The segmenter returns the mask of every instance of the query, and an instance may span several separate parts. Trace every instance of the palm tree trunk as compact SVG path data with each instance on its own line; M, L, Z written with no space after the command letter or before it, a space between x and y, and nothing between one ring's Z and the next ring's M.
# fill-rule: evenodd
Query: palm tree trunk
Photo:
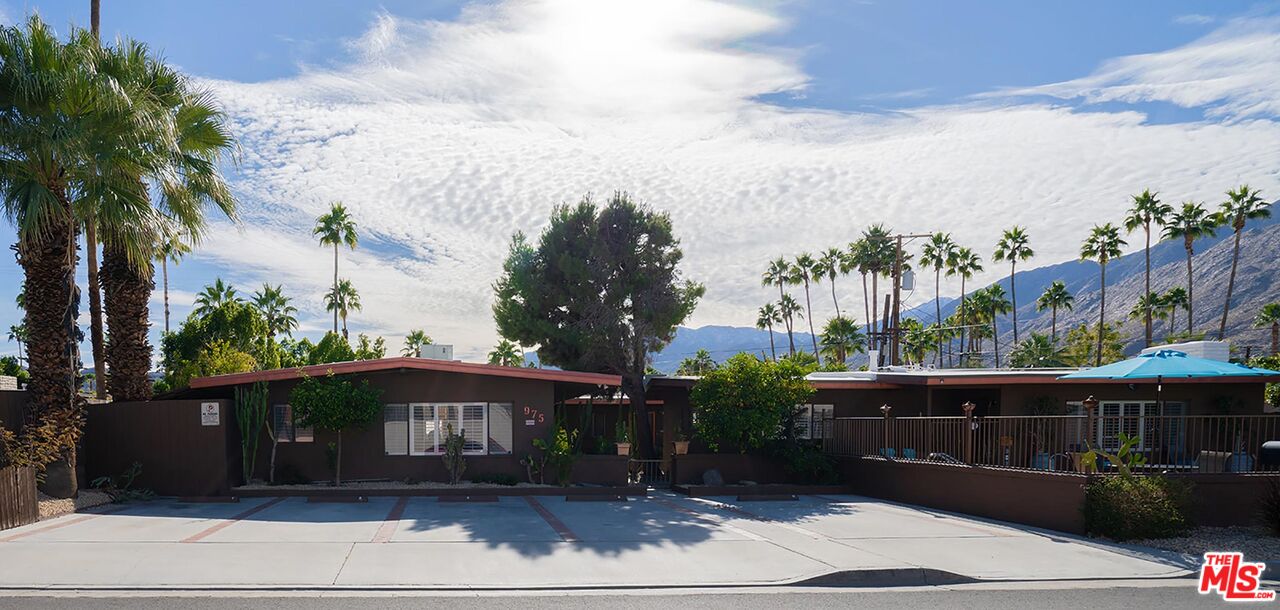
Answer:
M1237 269L1241 236L1241 230L1236 228L1234 240L1233 256L1223 313L1221 320L1218 338L1219 342L1224 339L1227 320L1230 309L1231 300Z
M1148 307L1144 308L1145 328L1145 341L1146 347L1151 347L1153 336L1153 323L1151 305L1149 297L1151 293L1150 278L1151 263L1150 258L1151 236L1149 222L1144 225L1145 229L1146 240L1144 252L1145 260L1145 290L1144 294L1148 299Z
M959 306L960 318L960 345L962 352L960 358L960 364L962 367L965 365L968 349L965 343L966 328L967 322L965 314L965 290L966 278L962 273L961 278L961 293Z
M810 330L813 349L815 358L819 364L821 364L821 360L817 345L816 334L814 331L812 310L811 305L809 281L806 279L804 283L806 298L806 307L808 318L808 323Z
M873 327L873 331L878 336L884 329L881 328L878 309L878 273L871 273L871 312ZM881 343L877 340L874 344L878 345Z
M1194 317L1193 308L1194 299L1193 284L1193 247L1191 238L1187 238L1184 246L1186 253L1187 284L1188 300L1187 307L1188 311L1187 326L1188 340L1193 331L1193 321Z
M104 243L102 277L109 331L106 347L106 358L111 367L105 383L115 401L142 401L151 399L152 387L147 376L151 366L152 351L148 342L149 314L148 304L153 287L152 270L147 262L139 263L146 268L140 269L129 261L124 247L109 240Z
M1168 342L1175 331L1176 327L1176 306L1170 308L1169 312L1170 314L1169 323L1166 334L1166 342Z
M836 317L841 317L840 310L836 293L836 289L834 285L835 276L830 276L829 278L831 285L831 289L833 300L833 304L835 308L836 313Z
M872 319L870 311L870 301L868 295L867 275L864 271L862 274L862 282L864 294L864 315L866 318L866 323L868 342L870 344L871 330L871 325Z
M169 293L169 287L167 271L167 257L161 259L162 265L163 291L165 333L170 332L170 316Z
M770 350L772 358L775 362L777 360L776 351L773 333L771 324L767 324L767 330L769 335L770 345Z
M341 330L344 341L348 340L347 316L342 314L341 319Z
M941 317L940 300L940 277L941 267L935 268L935 311L937 327L937 351L935 355L935 366L941 368L943 333L943 322Z
M999 368L1000 365L998 344L997 314L993 309L992 314L992 329L993 333L992 338L993 345L994 363L995 368Z
M1019 337L1018 333L1017 312L1016 281L1015 283L1016 267L1016 262L1011 262L1011 269L1010 282L1012 306L1013 331L1014 337L1014 344L1018 343Z
M1271 329L1271 350L1272 356L1280 355L1280 323L1273 323Z
M1057 306L1055 305L1051 307L1051 325L1052 339L1055 347L1057 343L1056 322L1056 316Z
M333 331L335 334L339 331L338 324L338 312L337 308L338 288L338 246L335 242L334 249L334 266L333 295L335 308L334 309L334 327Z
M785 316L785 321L789 343L789 355L794 356L795 354L795 347L793 335L793 319L791 315Z
M103 327L101 293L98 266L96 228L94 222L89 221L85 223L85 235L87 255L87 269L89 296L91 349L94 360L94 367L96 383L96 397L100 399L106 399L106 388L103 382L105 378L105 363L103 351Z
M1101 262L1100 285L1099 326L1097 333L1097 352L1095 358L1095 366L1101 366L1102 362L1102 356L1103 338L1105 326L1105 272L1106 264L1105 259Z

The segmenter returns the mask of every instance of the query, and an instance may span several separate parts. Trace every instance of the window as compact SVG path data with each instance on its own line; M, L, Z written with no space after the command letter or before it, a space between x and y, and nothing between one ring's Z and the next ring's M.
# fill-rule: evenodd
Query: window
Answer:
M811 438L811 429L812 405L801 405L798 410L795 420L795 432L796 438L803 439L807 439Z
M287 405L273 405L273 428L277 436L277 442L314 442L314 435L312 427L302 427L296 426L293 417L291 406Z
M488 408L488 454L511 454L513 449L513 405L509 403L489 403Z
M384 406L384 450L386 455L405 455L409 454L408 433L408 423L409 419L408 404L389 404Z
M1176 417L1186 412L1182 402L1166 402L1162 413L1160 403L1152 401L1135 401L1131 402L1101 402L1098 415L1097 442L1105 451L1116 451L1119 447L1119 434L1123 433L1131 437L1137 436L1141 439L1134 450L1144 451L1158 447L1169 449L1181 449L1185 433L1179 420L1167 419L1160 416Z
M830 423L833 418L834 410L834 405L821 405L807 404L799 407L796 418L796 437L802 439L822 439L827 437Z

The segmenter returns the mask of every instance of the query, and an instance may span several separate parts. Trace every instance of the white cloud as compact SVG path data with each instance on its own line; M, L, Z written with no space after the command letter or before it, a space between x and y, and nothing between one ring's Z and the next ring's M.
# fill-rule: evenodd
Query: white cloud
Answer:
M1185 25L1207 25L1215 22L1216 18L1212 16L1201 14L1195 14L1194 13L1176 16L1173 20L1174 23Z
M1191 43L1168 51L1121 57L1107 61L1094 73L1086 77L1047 85L1004 91L1006 95L1045 95L1065 99L1083 99L1091 103L1115 101L1132 103L1153 101L1166 102L1189 108L1204 108L1208 116L1235 119L1280 116L1280 17L1234 19L1208 35Z
M1084 113L1040 103L930 107L884 116L782 108L755 101L761 94L802 91L808 81L792 51L752 45L753 38L786 28L785 20L766 11L702 0L620 4L582 2L522 2L467 8L456 23L417 22L382 14L367 34L349 45L357 58L348 66L261 84L213 83L237 123L246 156L236 182L247 206L243 231L216 231L200 253L230 268L238 283L281 282L298 300L308 326L327 327L320 298L331 279L332 253L311 240L312 219L334 199L347 203L363 230L366 247L342 254L341 273L356 282L366 308L352 319L354 328L387 335L393 351L406 330L420 327L467 358L479 358L495 339L489 305L508 237L516 229L537 233L557 202L623 188L671 214L686 252L686 273L709 287L692 323L751 324L755 308L774 294L757 286L762 265L773 256L845 244L872 221L915 232L945 230L987 256L1000 230L1014 223L1028 225L1042 264L1076 257L1079 241L1092 223L1119 220L1128 194L1151 185L1171 200L1216 200L1225 188L1246 180L1273 195L1280 187L1280 126L1268 118L1152 126L1137 112ZM1240 118L1279 100L1276 69L1259 76L1275 38L1256 26L1232 37L1223 32L1167 53L1115 60L1087 79L1037 89L1037 93L1089 90L1090 95L1116 95L1117 82L1152 98L1174 80L1182 83L1178 96L1212 101ZM842 303L860 311L860 290L852 278L841 280ZM813 294L819 320L829 314L829 291L824 285ZM932 282L922 282L911 303L931 298ZM980 283L1005 272L990 264Z

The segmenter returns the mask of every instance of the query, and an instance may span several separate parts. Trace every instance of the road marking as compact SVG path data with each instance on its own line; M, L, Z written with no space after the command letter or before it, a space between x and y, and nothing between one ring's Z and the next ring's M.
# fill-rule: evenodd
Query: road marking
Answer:
M286 497L277 497L267 502L244 511L207 529L180 541L182 543L193 543L198 542L234 524L235 523L284 501Z
M672 510L692 516L697 520L726 530L749 539L759 541L766 541L767 539L763 537L726 523L720 522L710 518L704 514L665 499L651 496L648 499Z
M118 506L76 517L69 517L64 520L41 527L9 535L10 536L0 537L0 542L6 542L16 540L33 535L61 528L91 520L101 516L117 513L126 510L129 506Z
M525 500L562 539L564 542L579 542L580 538L560 520L543 506L537 499L532 496L524 496Z
M386 518L374 536L371 542L376 543L386 543L390 541L398 527L398 524L402 517L409 499L407 496L401 496L390 510Z

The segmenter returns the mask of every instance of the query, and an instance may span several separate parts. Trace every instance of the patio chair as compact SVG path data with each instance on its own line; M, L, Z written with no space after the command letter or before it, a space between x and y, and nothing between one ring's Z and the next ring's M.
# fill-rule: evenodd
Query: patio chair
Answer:
M892 459L896 457L896 452L894 448L880 448L879 452L881 456Z

